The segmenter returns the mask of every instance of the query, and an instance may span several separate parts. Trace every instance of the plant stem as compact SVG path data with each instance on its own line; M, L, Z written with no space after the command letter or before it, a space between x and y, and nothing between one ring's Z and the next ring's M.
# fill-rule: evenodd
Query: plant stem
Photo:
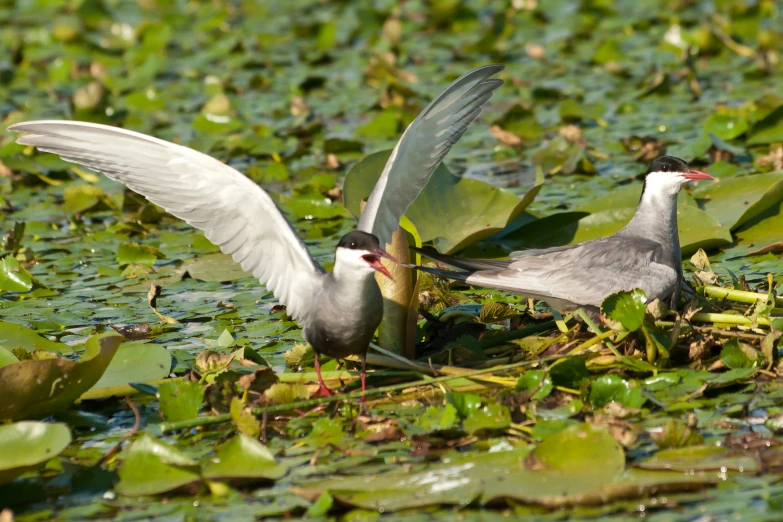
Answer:
M616 332L610 329L586 341L575 348L568 353L568 355L575 355L579 354L588 348L602 341L608 344L605 340ZM617 356L619 355L615 354Z
M503 344L513 340L526 337L534 334L543 332L557 327L556 322L554 320L529 326L519 329L506 332L496 335L483 337L479 342L482 348L489 348Z
M596 335L600 337L604 333L600 329L583 309L579 307L574 313L574 315L578 315ZM604 344L610 349L615 356L620 357L622 356L617 350L613 343L605 338L609 336L605 336L599 340L603 340Z
M744 291L740 290L723 288L712 286L705 286L704 289L705 296L708 296L720 299L724 299L749 304L754 304L760 300L766 300L768 294ZM783 297L777 297L775 301L777 305L783 306Z
M142 392L128 384L124 384L110 387L91 389L86 392L79 398L79 402L86 400L102 399L112 397L125 397L137 395ZM311 383L317 380L317 374L313 372L308 372L304 373L288 373L276 374L280 382L292 384L303 383ZM359 372L340 371L324 371L322 374L324 381L349 381L356 380L360 378ZM368 372L368 376L388 377L416 375L415 372L407 371L383 371ZM157 386L165 382L183 380L188 377L176 377L153 381L146 383L152 386Z
M690 319L690 321L699 322L730 324L749 326L753 324L752 320L740 315L716 313L695 313ZM757 323L763 326L770 326L769 320L764 318L758 318Z
M430 385L462 378L468 378L495 372L501 372L525 366L568 357L560 355L542 359L530 360L484 369L468 371L457 375L451 375L424 380L404 383L349 393L296 402L288 404L272 406L265 408L268 414L271 414L298 409L305 409L335 402L356 399L371 395L379 395L421 385ZM174 422L165 422L158 425L162 434L176 430L221 423L230 420L230 414L201 417L184 421ZM258 415L262 415L265 409L257 408L252 411Z

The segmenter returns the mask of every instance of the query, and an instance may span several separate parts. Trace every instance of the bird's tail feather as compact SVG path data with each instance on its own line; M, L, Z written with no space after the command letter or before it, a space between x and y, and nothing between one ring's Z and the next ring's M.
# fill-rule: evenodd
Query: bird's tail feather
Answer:
M411 268L443 278L459 281L466 281L471 274L471 272L459 270L446 270L433 267L416 265L405 265Z
M452 267L471 272L485 270L492 270L500 268L505 268L509 265L509 261L504 261L477 259L473 259L461 258L444 254L432 250L428 250L412 247L411 250L431 259Z

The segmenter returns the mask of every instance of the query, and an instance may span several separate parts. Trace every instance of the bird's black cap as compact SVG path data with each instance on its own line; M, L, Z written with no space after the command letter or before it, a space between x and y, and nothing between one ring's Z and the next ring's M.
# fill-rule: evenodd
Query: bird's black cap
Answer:
M662 156L655 159L648 167L646 174L657 172L686 173L690 171L688 164L682 159L670 156Z
M362 231L355 230L343 236L337 244L337 248L342 248L358 250L364 250L372 252L380 248L379 240L376 236Z

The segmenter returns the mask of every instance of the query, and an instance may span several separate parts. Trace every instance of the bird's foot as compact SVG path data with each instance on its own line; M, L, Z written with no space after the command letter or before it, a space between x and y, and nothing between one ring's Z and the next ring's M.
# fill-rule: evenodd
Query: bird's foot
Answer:
M326 386L322 385L321 385L317 391L313 393L310 397L311 399L315 398L326 397L330 397L335 394L337 393L335 392L331 392Z

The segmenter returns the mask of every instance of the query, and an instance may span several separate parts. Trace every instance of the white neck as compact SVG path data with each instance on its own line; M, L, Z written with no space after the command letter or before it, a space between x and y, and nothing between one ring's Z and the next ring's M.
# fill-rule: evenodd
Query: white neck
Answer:
M681 271L681 256L677 220L677 197L681 187L688 181L683 177L672 173L662 172L655 172L647 175L645 182L645 188L633 218L618 234L635 236L651 240L661 245L665 254L676 268Z
M370 254L370 251L350 249L339 247L335 253L335 262L333 274L336 279L343 281L362 282L369 279L373 279L375 271L361 256Z

